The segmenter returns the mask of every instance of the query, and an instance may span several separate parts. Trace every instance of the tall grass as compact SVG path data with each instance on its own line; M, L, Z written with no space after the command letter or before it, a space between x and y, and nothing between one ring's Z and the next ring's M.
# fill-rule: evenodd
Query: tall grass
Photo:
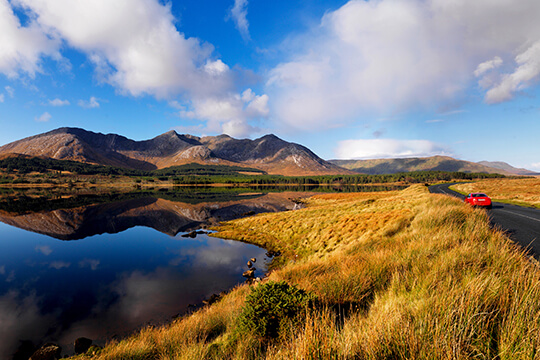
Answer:
M262 345L253 334L239 332L237 322L245 298L250 291L249 286L240 286L220 302L162 328L147 329L129 339L112 344L94 358L101 359L478 359L532 359L540 357L540 269L502 234L489 228L487 215L483 210L469 208L456 199L428 194L424 187L418 186L401 192L374 194L323 195L309 200L306 209L287 213L265 214L228 223L218 235L262 244L283 251L282 266L270 274L270 280L283 280L316 294L320 301L319 307L310 310L304 322L287 328L272 342Z

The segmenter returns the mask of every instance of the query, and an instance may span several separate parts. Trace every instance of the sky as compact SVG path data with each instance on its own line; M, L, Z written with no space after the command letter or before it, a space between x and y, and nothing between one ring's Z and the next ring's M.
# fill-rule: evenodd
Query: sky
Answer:
M366 1L306 0L0 0L0 145L61 127L78 127L95 132L119 134L135 140L147 140L170 130L199 136L227 134L236 138L256 138L272 133L287 141L303 144L325 159L366 159L445 155L469 161L505 161L514 166L540 171L540 0L370 0Z

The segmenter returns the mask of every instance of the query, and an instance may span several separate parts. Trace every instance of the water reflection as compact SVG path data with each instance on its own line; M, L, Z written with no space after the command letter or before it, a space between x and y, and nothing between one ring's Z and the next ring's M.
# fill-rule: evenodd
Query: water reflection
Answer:
M249 214L290 210L294 208L294 204L289 198L298 197L299 193L286 193L245 193L234 196L228 195L228 200L191 203L171 200L156 197L145 194L141 197L125 200L50 210L42 210L38 212L32 212L27 209L23 210L21 205L17 204L13 207L16 211L0 211L0 221L19 228L46 235L63 240L75 240L98 234L109 233L118 233L137 226L149 227L166 234L174 236L179 233L217 224L221 221L231 220ZM94 199L94 196L80 196L75 199L70 199L72 204L88 202L88 198ZM35 204L48 201L45 199L32 199ZM3 208L9 208L5 202ZM11 201L12 204L22 200ZM51 202L51 206L57 205Z
M144 227L136 227L121 233L98 235L76 242L64 242L0 224L0 315L0 359L9 359L22 340L31 340L35 345L48 341L59 342L69 354L73 340L81 336L90 337L103 345L107 339L115 335L124 335L148 323L160 323L186 311L189 304L199 303L213 294L226 290L243 281L241 274L249 257L258 257L264 264L264 250L251 245L199 235L194 239L183 238L179 235L172 237Z

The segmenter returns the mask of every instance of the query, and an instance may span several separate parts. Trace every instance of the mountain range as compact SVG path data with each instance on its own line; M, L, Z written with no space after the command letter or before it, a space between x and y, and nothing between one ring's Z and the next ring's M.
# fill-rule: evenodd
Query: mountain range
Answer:
M370 174L389 174L401 172L436 170L454 172L479 173L497 173L507 175L538 175L532 171L515 167L503 162L490 162L486 161L476 162L472 162L460 160L445 156L431 156L433 157L417 158L376 159L370 160L328 160L333 164L359 173Z
M497 173L508 175L539 175L529 170L513 167L507 163L482 161L477 163L441 156L418 158L409 158L362 160L323 160L309 149L301 145L285 141L272 134L253 140L247 139L236 139L226 135L199 137L187 134L179 134L172 130L149 140L139 141L132 140L120 135L96 133L79 128L64 127L52 131L18 140L0 147L0 159L11 156L23 155L61 160L71 160L93 164L106 165L143 170L152 170L192 163L211 165L226 165L255 168L273 174L294 176L344 174L390 174L399 172L436 170L456 172Z
M60 128L55 130L16 141L0 147L0 156L9 156L9 154L20 154L64 160L71 160L94 164L107 165L144 170L151 170L192 163L219 165L230 165L256 168L271 174L294 175L311 175L352 173L352 171L341 168L322 159L306 147L285 141L274 135L266 135L256 140L242 139L235 139L227 135L200 137L189 135L181 135L172 130L149 140L135 141L120 135L97 133L78 128Z

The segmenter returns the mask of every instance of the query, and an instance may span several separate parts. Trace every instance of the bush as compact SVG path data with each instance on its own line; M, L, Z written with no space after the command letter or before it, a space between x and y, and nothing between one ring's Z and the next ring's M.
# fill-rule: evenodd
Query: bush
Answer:
M305 318L305 310L315 302L316 296L283 281L278 282L270 281L252 289L252 292L247 296L246 301L239 319L240 325L240 329L264 340L277 337L286 324L290 323L294 324L299 322Z

